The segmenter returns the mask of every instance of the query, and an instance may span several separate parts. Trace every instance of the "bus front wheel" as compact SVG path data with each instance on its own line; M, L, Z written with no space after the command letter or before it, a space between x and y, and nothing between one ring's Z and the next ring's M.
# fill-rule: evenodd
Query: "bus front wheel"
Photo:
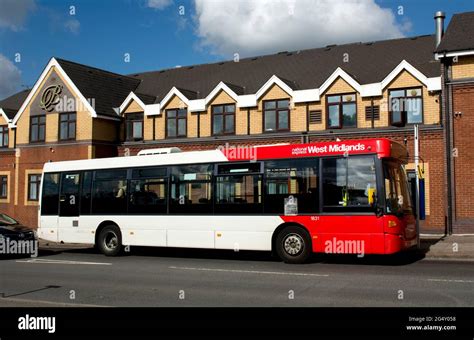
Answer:
M306 262L311 254L311 240L309 234L303 229L299 227L295 226L290 226L283 229L278 235L276 241L276 251L278 255L285 263L289 263L298 264Z
M97 241L97 245L100 250L104 255L109 256L116 256L121 252L122 248L122 242L120 229L117 226L111 225L105 227L101 230Z

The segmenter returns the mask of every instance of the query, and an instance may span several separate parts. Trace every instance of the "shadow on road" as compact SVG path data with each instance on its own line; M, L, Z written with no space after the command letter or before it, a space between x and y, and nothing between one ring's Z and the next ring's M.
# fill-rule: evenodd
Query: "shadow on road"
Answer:
M269 252L253 251L241 251L205 249L171 248L149 247L131 247L129 252L124 252L122 256L151 257L174 258L185 258L208 259L222 260L243 261L280 262L280 260ZM356 255L332 254L313 254L308 262L313 263L367 265L379 265L394 266L407 265L422 260L425 256L426 250L429 246L417 251L416 250L390 255L365 255L361 258ZM60 253L71 254L100 254L93 246L86 248L41 248L39 252L39 257L43 257L55 255Z

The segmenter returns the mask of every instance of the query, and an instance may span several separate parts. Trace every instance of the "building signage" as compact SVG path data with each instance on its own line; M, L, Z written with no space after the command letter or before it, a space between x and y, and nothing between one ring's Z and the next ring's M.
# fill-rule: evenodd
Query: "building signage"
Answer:
M62 93L63 87L63 86L59 84L57 85L52 85L47 87L43 92L41 98L40 104L39 104L42 109L51 112L54 108L60 101L60 94Z

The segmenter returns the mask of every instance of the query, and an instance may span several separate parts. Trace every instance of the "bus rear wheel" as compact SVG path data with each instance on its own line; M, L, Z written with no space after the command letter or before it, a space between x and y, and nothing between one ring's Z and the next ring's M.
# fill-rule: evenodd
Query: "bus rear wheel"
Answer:
M97 241L97 245L99 249L104 255L109 256L115 256L119 255L122 249L122 242L120 229L116 226L110 225L103 228L100 232Z
M306 262L311 254L311 240L309 234L302 228L295 226L290 226L285 228L277 235L276 242L276 251L281 260L286 263L299 264Z

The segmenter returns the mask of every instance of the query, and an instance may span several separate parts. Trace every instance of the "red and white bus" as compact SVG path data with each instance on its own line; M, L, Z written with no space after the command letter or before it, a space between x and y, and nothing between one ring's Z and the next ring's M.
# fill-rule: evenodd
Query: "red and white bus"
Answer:
M233 148L228 146L215 150L183 152L176 148L154 150L138 156L47 163L44 167L39 214L39 237L49 241L94 244L107 256L118 255L124 246L149 246L274 251L287 263L302 263L313 252L380 254L392 254L417 245L417 235L404 167L408 159L407 149L387 139L366 139L316 143Z

